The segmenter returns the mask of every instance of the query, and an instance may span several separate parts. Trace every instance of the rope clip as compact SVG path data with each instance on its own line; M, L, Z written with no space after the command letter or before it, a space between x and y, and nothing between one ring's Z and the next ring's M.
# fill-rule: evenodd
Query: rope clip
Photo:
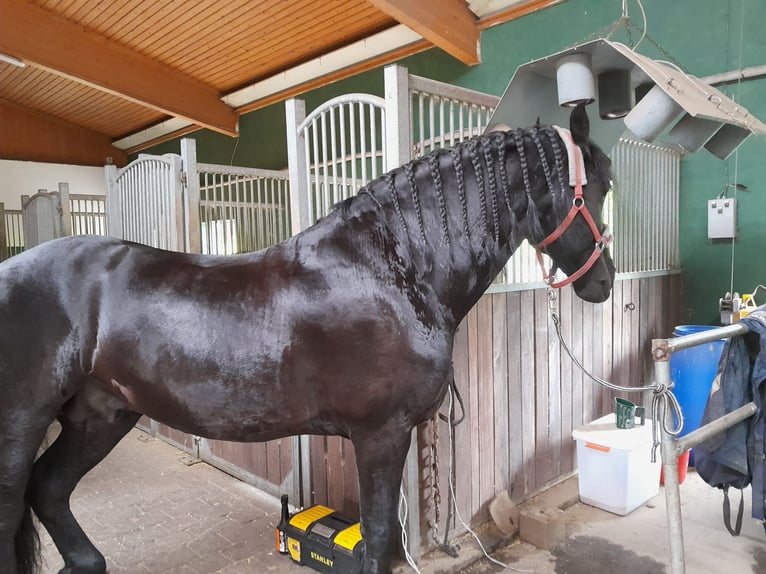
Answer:
M548 306L549 312L553 315L557 315L558 309L558 291L549 284L546 288L547 295L548 299Z

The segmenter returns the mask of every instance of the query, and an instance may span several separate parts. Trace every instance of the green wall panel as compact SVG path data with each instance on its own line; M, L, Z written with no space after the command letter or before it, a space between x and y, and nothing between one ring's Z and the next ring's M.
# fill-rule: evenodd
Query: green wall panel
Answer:
M704 151L685 158L682 163L680 216L681 260L685 286L685 321L716 324L718 299L729 289L732 264L732 245L730 241L714 242L707 239L707 200L715 197L727 181L747 184L751 191L738 193L739 236L734 245L734 290L747 293L760 283L766 283L766 273L761 265L763 247L766 243L766 137L751 137L730 160L720 161ZM502 94L516 67L581 41L603 35L621 15L621 0L570 0L515 21L485 30L482 34L482 64L469 68L439 50L430 50L401 60L412 73L497 95ZM639 50L652 58L677 60L690 73L701 77L744 67L766 65L766 0L643 0L648 20L648 38L644 39ZM279 169L287 167L284 104L280 103L242 116L240 141L206 131L197 132L198 161ZM364 92L383 95L383 74L382 67L323 87L304 95L308 112L331 97L350 92ZM761 119L766 119L766 77L719 87ZM148 153L179 152L177 140L152 148ZM643 20L635 0L628 1L631 18L640 26ZM630 37L621 29L612 38L627 43L639 40L635 30Z

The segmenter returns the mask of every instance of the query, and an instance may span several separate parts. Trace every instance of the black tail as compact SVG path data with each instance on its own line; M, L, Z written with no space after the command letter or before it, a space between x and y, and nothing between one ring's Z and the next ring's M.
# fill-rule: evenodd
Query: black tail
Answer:
M17 560L19 574L35 574L38 570L40 559L40 543L35 521L30 505L27 502L23 517L15 537L15 549Z

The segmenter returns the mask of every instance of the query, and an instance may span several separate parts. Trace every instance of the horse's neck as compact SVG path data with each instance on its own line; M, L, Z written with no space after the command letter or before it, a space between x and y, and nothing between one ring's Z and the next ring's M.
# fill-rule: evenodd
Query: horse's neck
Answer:
M391 228L395 229L399 242L408 253L419 281L429 285L443 306L446 319L456 326L489 286L518 246L531 233L530 196L540 191L531 188L530 180L543 183L548 179L529 172L525 163L520 161L513 135L505 136L497 134L503 145L491 145L490 138L482 138L453 149L428 156L424 160L410 163L395 171L392 177L385 178L372 190L375 200L394 209L386 209Z

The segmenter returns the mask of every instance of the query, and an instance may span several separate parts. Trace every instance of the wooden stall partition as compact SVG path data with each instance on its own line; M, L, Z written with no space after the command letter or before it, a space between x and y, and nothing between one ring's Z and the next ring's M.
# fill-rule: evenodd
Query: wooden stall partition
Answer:
M245 481L274 496L285 494L291 495L291 503L296 502L293 482L293 437L289 437L260 443L244 443L206 439L200 439L199 458Z
M486 293L458 328L454 349L455 383L465 402L465 420L454 429L455 459L450 470L449 425L436 416L420 433L423 484L420 504L424 514L422 537L425 542L443 542L445 528L452 537L464 530L452 512L450 524L446 523L449 500L449 477L452 472L458 511L466 522L476 524L488 519L488 503L505 490L517 504L572 475L576 470L575 444L571 436L572 430L612 411L615 393L595 383L574 364L562 347L548 311L548 293L543 289ZM641 386L651 382L653 375L650 354L651 339L670 335L680 316L681 276L677 274L660 274L616 280L611 298L603 304L583 303L569 287L561 289L558 302L562 339L587 371L622 386ZM651 393L631 393L628 399L650 405ZM446 400L441 410L445 415L448 409Z

